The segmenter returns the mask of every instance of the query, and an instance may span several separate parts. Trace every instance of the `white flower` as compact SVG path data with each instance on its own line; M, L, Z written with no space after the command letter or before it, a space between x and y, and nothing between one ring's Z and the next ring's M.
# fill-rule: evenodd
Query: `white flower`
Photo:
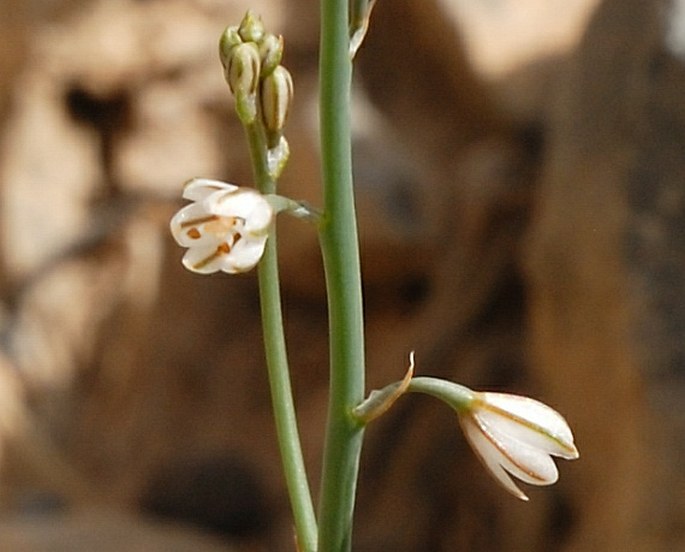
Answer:
M264 251L270 225L274 215L273 209L264 197L255 189L239 187L219 181L206 179L193 179L186 184L183 193L183 198L194 201L175 214L170 223L171 231L178 244L188 249L183 258L184 266L194 272L206 274L222 271L229 273L241 273L252 269L259 261Z
M505 489L522 500L529 500L511 478L509 474L527 483L535 485L551 485L558 480L558 472L552 456L575 460L580 455L574 444L572 432L565 420L559 413L541 402L525 397L509 394L486 392L475 392L468 406L458 409L460 423L467 439L475 452L491 474Z

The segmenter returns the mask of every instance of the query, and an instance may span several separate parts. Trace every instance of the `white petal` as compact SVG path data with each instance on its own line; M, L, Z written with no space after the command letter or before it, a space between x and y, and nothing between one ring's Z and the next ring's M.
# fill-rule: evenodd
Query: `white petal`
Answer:
M231 184L216 180L200 178L194 178L185 184L183 192L183 198L194 201L201 201L213 193L219 191L233 191L239 188Z
M210 195L204 202L206 208L213 213L225 216L238 217L245 220L245 232L252 234L260 234L267 230L273 217L273 211L270 205L258 191L247 188L241 188L235 191Z
M205 208L199 203L192 203L184 207L173 216L169 224L171 228L171 233L178 244L184 247L218 247L224 240L224 235L215 231L207 231L207 227L209 223L217 225L217 216L207 212ZM228 234L228 226L225 233Z
M575 449L572 444L562 442L543 429L526 423L520 419L507 416L483 406L474 414L483 425L491 428L499 434L506 435L508 439L549 454L566 458L573 458Z
M179 245L186 247L190 247L196 244L197 240L190 238L191 234L188 234L188 230L193 227L188 225L188 221L201 220L207 217L212 216L199 203L191 203L178 211L171 219L169 226L171 229L171 234Z
M266 235L263 238L251 239L243 237L235 243L230 253L224 256L221 261L221 270L228 273L240 273L249 271L258 263L263 254L266 242Z
M549 485L555 483L558 478L558 471L551 457L547 451L533 447L519 440L514 436L508 433L509 428L498 425L487 426L477 415L472 418L483 434L501 454L500 463L511 474L525 482L536 485Z
M184 256L182 261L184 266L190 271L202 274L210 274L222 270L223 263L226 255L217 254L217 247L193 247L188 249Z
M578 452L574 444L571 430L564 418L552 408L538 401L522 396L500 393L483 392L479 394L482 405L477 408L476 416L490 427L497 427L499 431L530 446L567 459L573 459L578 457Z
M475 453L492 476L509 492L521 500L528 500L528 498L518 487L511 478L505 471L502 466L503 455L497 448L482 432L473 419L469 416L459 416L459 420L466 438Z
M253 236L261 236L267 233L273 219L273 208L265 201L255 209L246 221L244 231Z

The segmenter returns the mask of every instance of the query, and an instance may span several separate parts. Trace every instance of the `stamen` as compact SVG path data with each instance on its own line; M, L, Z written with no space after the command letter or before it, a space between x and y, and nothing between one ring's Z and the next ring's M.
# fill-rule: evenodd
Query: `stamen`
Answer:
M186 233L187 236L192 239L199 239L201 238L201 234L199 230L195 227L189 229Z
M223 255L230 253L231 249L231 244L230 246L226 241L218 246L214 253L213 253L206 258L194 264L193 267L195 269L201 269L214 260Z
M188 220L181 223L181 228L186 228L190 226L198 226L202 224L216 220L219 218L217 215L209 215L207 216Z

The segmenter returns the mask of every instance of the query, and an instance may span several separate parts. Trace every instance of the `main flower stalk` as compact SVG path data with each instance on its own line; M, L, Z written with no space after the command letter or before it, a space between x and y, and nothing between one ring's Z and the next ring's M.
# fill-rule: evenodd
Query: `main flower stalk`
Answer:
M320 94L321 153L323 185L324 211L320 227L320 240L326 276L329 316L330 365L329 402L319 512L319 552L343 552L351 549L352 522L363 433L363 428L350 412L363 400L365 366L360 261L351 167L350 97L352 66L349 51L348 0L321 0Z

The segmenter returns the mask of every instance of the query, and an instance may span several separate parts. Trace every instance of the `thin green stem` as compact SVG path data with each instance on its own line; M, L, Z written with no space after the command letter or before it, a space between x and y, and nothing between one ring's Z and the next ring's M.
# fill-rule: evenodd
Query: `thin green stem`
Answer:
M450 381L432 377L415 377L410 382L406 391L427 394L445 402L459 412L469 409L475 400L476 393L467 387L455 383Z
M320 227L320 239L326 276L329 315L330 367L329 399L319 512L319 552L343 552L351 549L351 533L363 428L352 417L351 410L363 400L365 371L362 299L359 252L351 167L350 100L352 66L349 55L348 0L321 0L320 113L324 212Z
M278 271L276 229L274 224L267 242L265 252L259 264L258 275L264 340L275 422L286 481L292 507L299 550L303 552L317 552L317 525L306 473L297 424L288 365L282 313ZM276 188L275 183L268 170L263 132L256 122L246 127L255 179L261 192L265 194L273 194Z

